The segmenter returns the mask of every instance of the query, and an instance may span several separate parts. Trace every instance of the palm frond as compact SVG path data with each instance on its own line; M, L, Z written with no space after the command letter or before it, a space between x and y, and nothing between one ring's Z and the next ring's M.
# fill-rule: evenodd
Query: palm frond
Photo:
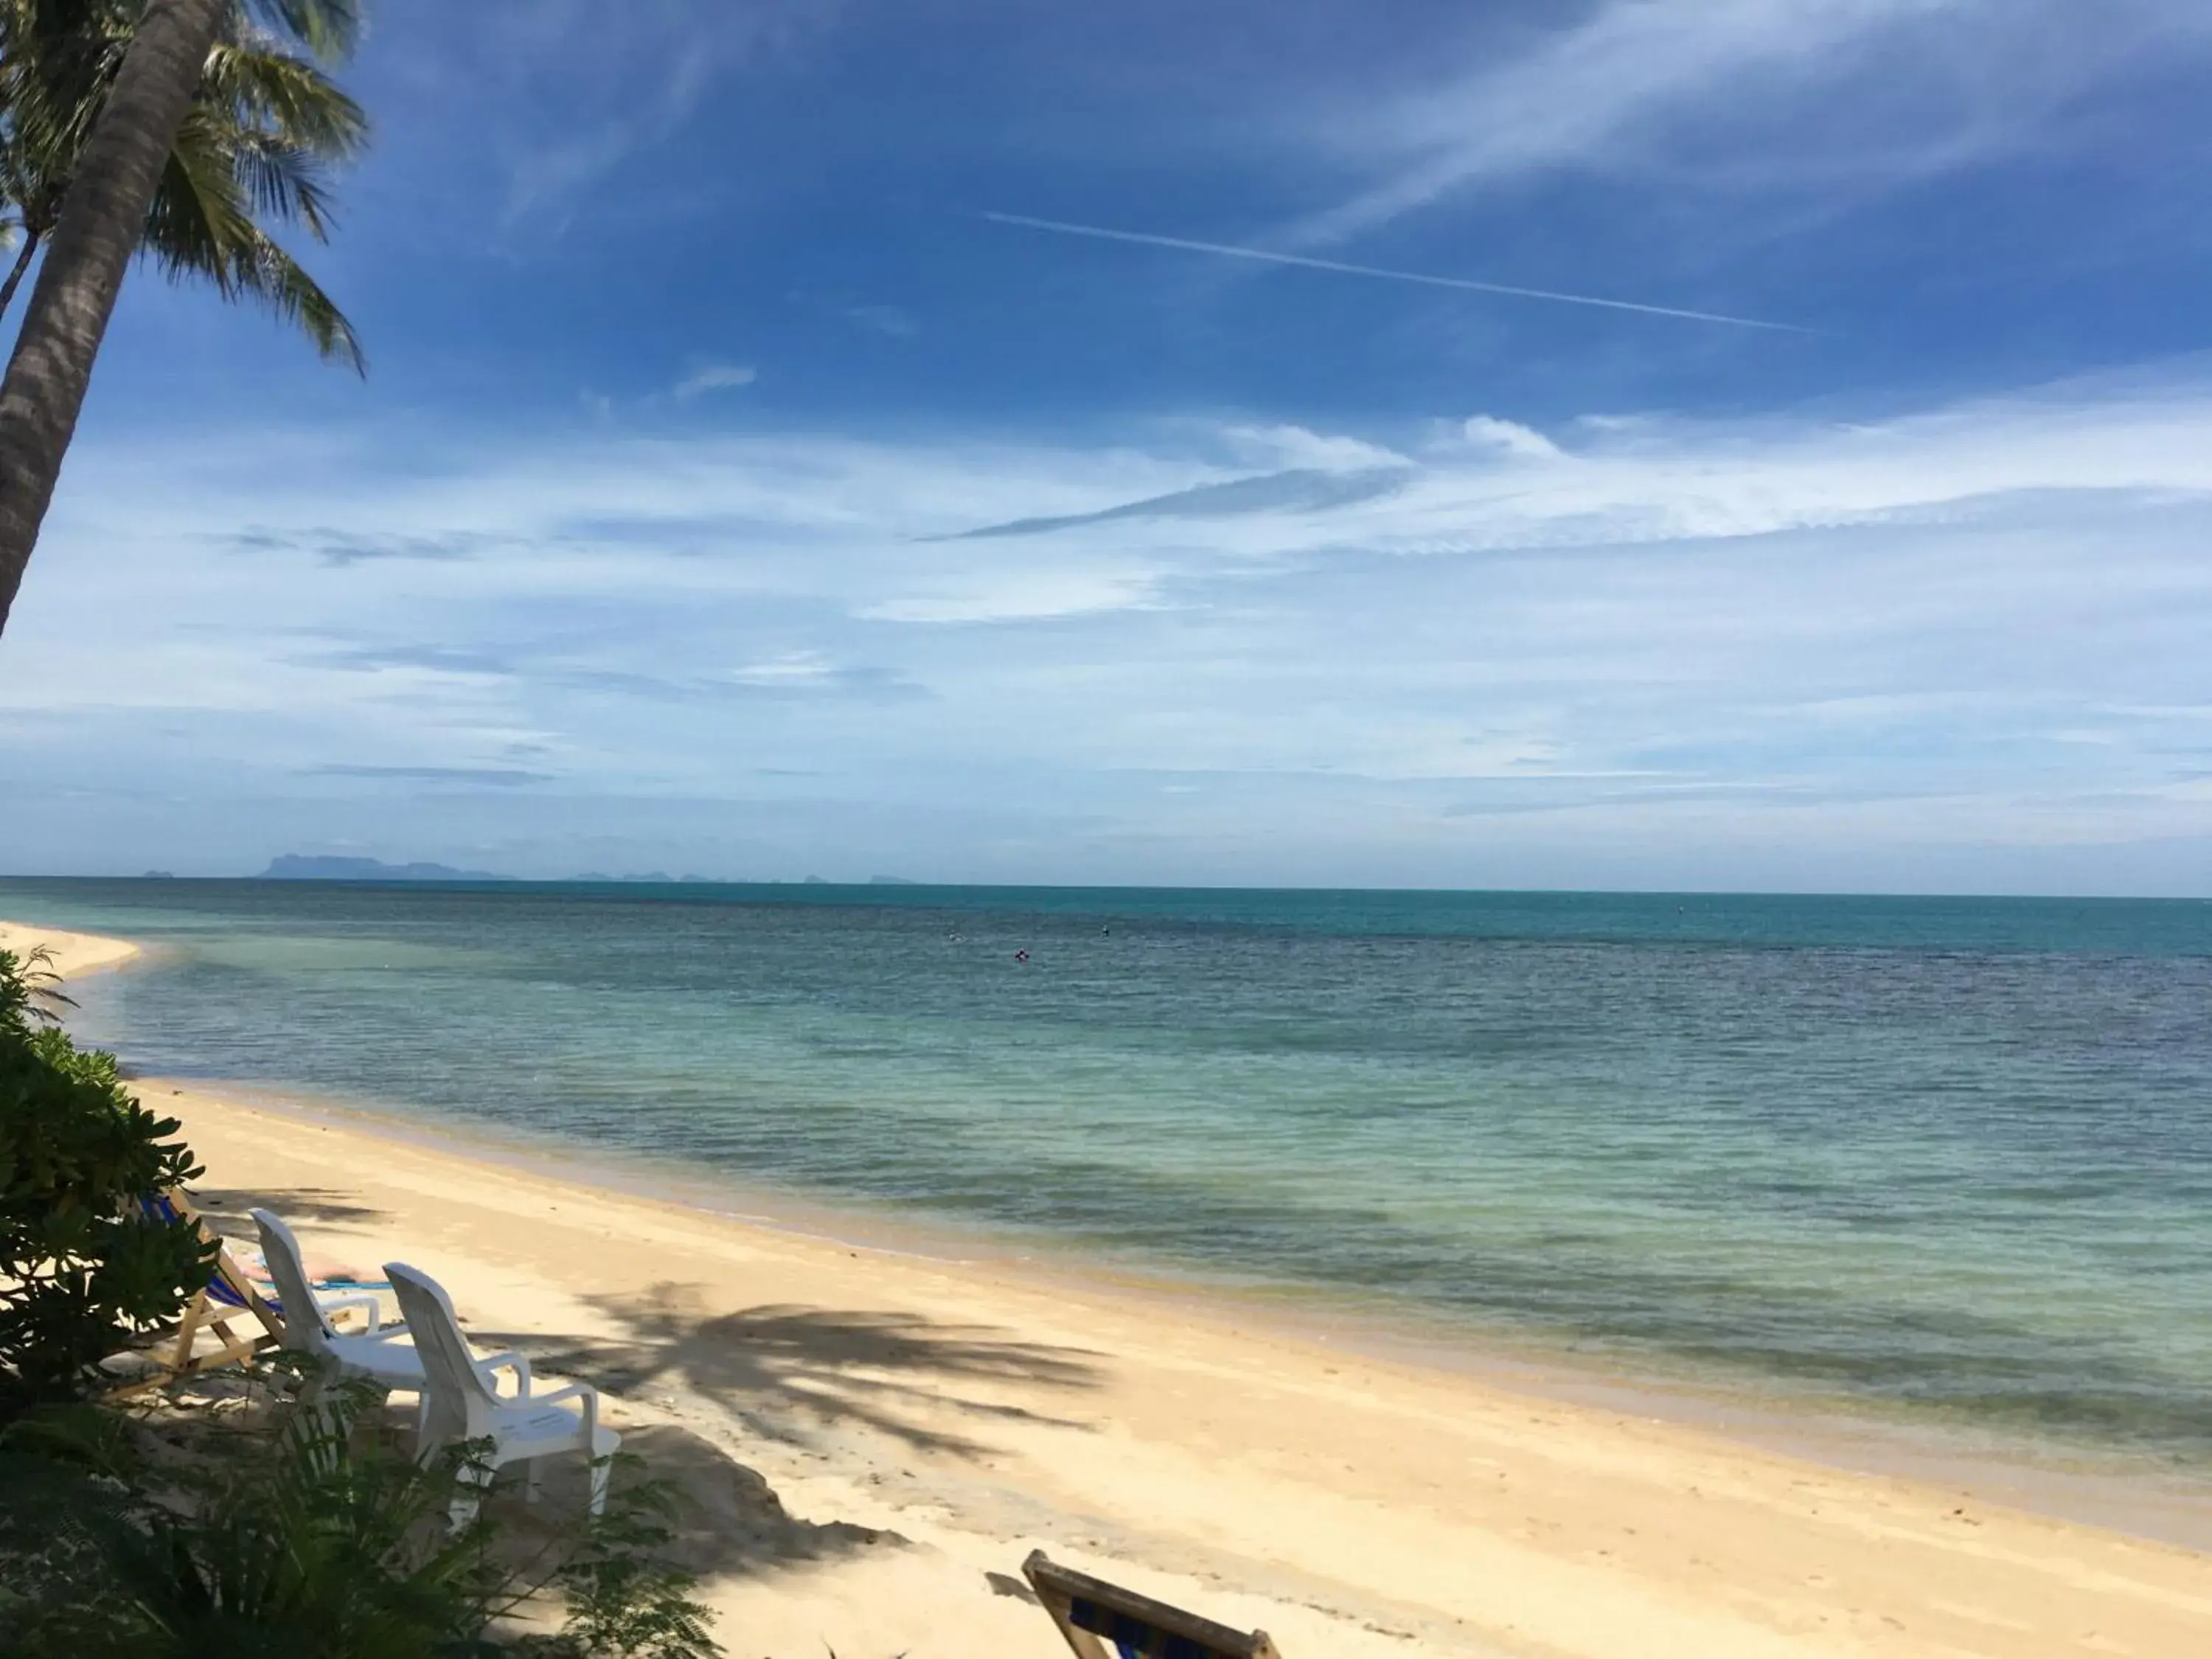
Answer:
M264 135L246 134L233 147L230 159L234 175L258 216L300 222L317 241L328 240L331 209L316 156L302 148Z
M150 210L142 244L173 280L194 275L211 281L226 299L238 297L232 275L234 251L255 234L245 195L225 149L215 137L208 112L197 108L188 112L167 162Z
M368 142L369 123L365 112L314 64L251 42L221 42L210 52L202 84L201 99L227 106L242 128L280 134L331 164L356 158Z
M366 375L366 358L351 323L328 295L282 246L255 227L247 245L240 248L233 263L233 281L237 291L251 295L273 314L301 328L324 359L351 368L357 374Z
M299 41L325 63L339 60L349 54L358 42L362 27L360 0L244 0L252 14Z
M350 321L300 264L252 219L249 198L236 170L218 147L190 143L182 132L156 193L143 246L173 282L196 276L211 283L226 299L252 298L274 315L302 329L324 358L366 374L366 359Z

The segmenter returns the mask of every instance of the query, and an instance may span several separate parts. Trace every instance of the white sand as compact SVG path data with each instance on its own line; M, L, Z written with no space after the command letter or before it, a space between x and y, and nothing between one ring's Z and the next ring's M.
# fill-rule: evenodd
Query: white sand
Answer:
M0 921L0 948L24 957L42 946L52 955L51 969L65 979L119 965L142 954L139 945L127 940Z

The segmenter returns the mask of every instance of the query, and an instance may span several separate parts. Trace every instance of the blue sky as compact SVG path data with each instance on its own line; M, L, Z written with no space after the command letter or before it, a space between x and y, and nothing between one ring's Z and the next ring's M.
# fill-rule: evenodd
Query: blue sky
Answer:
M343 228L311 263L362 330L373 367L360 383L261 319L138 271L126 292L56 506L0 653L0 866L16 872L246 872L288 850L428 859L534 875L658 868L724 877L2212 893L2212 31L2199 0L1598 0L1581 4L816 3L380 0L349 82L379 121L374 154L343 183Z

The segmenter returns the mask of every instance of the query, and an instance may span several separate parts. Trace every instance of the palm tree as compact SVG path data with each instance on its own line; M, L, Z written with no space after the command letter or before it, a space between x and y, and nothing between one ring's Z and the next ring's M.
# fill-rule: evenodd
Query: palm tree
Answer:
M368 125L362 110L314 64L288 53L234 11L208 56L201 85L171 148L140 244L173 278L205 277L227 298L251 296L301 325L325 356L362 368L358 342L342 313L257 220L256 216L299 223L318 241L327 240L331 220L320 171L357 155ZM21 240L12 267L0 282L0 315L4 313L40 246L51 235L88 136L128 48L139 8L125 0L0 0L0 211Z
M0 630L3 628L52 495L113 305L183 126L206 76L207 59L246 3L325 59L349 47L357 27L356 0L147 0L113 81L80 153L0 392ZM100 0L44 0L58 15L87 15Z

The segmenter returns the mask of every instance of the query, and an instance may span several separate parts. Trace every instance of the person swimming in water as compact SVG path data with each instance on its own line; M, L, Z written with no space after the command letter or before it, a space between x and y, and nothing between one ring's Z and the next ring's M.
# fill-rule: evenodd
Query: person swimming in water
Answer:
M1018 963L1026 964L1030 958L1026 948L1018 949L1014 955L1014 960Z

